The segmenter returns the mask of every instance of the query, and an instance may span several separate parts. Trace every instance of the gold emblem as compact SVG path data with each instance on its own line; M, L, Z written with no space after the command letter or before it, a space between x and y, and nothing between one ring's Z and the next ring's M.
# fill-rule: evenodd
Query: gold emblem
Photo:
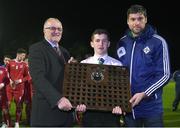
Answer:
M91 80L95 81L96 82L102 82L100 81L104 80L104 74L103 76L104 69L100 68L102 67L99 67L95 68L91 74Z

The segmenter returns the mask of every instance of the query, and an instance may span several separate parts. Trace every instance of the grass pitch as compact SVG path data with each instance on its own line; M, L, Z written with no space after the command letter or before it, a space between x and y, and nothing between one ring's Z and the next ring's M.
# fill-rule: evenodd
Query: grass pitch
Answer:
M178 107L177 111L173 112L172 109L172 104L175 97L175 83L172 81L171 80L168 84L168 85L165 86L163 90L163 99L164 115L164 126L167 127L179 127L180 125L180 107Z
M172 81L171 80L168 84L168 85L165 86L163 90L163 99L164 115L164 126L167 127L180 127L180 106L177 111L173 112L172 109L172 103L174 99L175 95L175 83ZM15 120L15 106L13 102L11 106L11 110L10 112L12 116L12 120ZM25 111L23 108L22 120L22 122L20 122L20 126L26 126L24 122L25 122L26 114L25 116ZM24 108L26 107L22 107Z

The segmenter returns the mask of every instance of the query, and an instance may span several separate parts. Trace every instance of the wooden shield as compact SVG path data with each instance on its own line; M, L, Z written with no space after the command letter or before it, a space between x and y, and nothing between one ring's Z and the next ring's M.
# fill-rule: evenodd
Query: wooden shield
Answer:
M120 107L124 110L122 111L130 112L131 110L131 106L129 102L130 96L130 95L129 73L126 67L122 66L103 65L93 64L89 64L75 63L73 64L66 64L65 66L64 79L63 88L63 92L64 96L68 98L74 107L75 107L80 104L85 104L87 107L87 109L94 110L112 111L113 107L118 106L122 106Z

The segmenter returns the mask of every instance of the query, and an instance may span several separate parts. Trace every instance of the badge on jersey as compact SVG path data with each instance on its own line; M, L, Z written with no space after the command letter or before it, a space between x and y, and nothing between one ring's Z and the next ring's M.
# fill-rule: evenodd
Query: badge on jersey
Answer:
M18 70L18 66L16 64L16 70Z
M23 65L20 65L20 68L23 68Z
M151 51L149 47L147 45L143 50L145 54L147 54Z
M117 51L118 57L120 58L124 55L126 54L125 48L124 47L120 47Z
M0 75L3 74L3 71L0 71Z

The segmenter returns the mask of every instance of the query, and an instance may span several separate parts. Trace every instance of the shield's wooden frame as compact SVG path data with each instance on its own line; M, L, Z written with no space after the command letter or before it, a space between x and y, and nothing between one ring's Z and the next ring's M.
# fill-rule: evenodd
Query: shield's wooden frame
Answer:
M130 95L129 73L126 67L122 66L101 65L95 64L90 64L74 63L72 64L66 64L65 67L63 86L63 92L64 96L68 98L74 107L75 107L80 104L86 104L87 108L87 109L94 110L112 111L112 108L116 106L120 106L124 110L122 111L130 112L131 110L131 106L129 102L130 96Z

